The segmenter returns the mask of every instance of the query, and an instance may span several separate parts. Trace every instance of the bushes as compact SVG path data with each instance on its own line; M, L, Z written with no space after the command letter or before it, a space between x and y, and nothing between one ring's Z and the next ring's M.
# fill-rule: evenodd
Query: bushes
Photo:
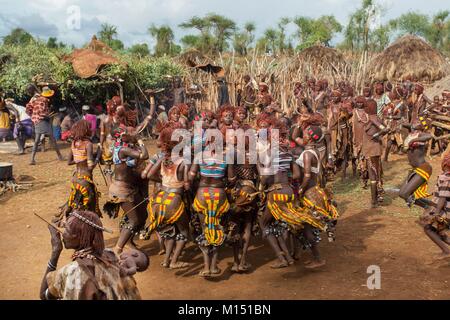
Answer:
M40 81L54 83L58 85L62 100L85 101L96 98L108 91L117 91L117 86L111 82L119 78L123 79L124 93L126 97L134 97L136 92L140 92L136 85L138 84L142 90L163 86L167 84L166 75L180 75L184 74L184 68L167 57L158 58L146 57L139 58L128 53L117 55L122 64L107 66L100 71L98 76L88 79L82 79L76 76L70 63L65 62L60 58L71 52L66 49L57 48L51 49L41 42L32 42L27 45L15 46L0 46L0 88L8 96L21 100L27 97L25 91L27 84Z

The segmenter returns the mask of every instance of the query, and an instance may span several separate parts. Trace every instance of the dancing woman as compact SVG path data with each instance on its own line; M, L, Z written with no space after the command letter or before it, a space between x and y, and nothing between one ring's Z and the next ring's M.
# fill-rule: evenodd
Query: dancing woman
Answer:
M162 184L155 196L152 197L147 208L148 212L148 217L146 225L146 230L147 238L156 229L163 240L164 238L165 256L162 266L171 269L177 269L187 267L188 263L179 262L178 259L188 239L189 233L189 218L185 210L185 204L183 200L184 188L189 188L188 183L188 175L189 165L185 163L183 158L173 158L172 153L172 149L179 143L171 140L174 128L165 128L160 135L160 143L162 155L148 172L148 176L155 176L161 174Z
M321 140L323 136L322 129L318 126L309 126L304 133L304 137L305 149L295 163L301 167L301 183L298 196L304 207L308 209L325 224L327 225L327 233L330 242L334 240L334 230L339 216L336 208L328 192L319 186L319 178L321 169L319 152L317 150L317 142ZM322 260L318 249L318 244L320 240L320 229L315 228L306 223L300 240L305 249L310 248L313 255L313 260L305 262L305 268L316 268L325 265L325 260Z
M236 150L239 155L244 151L244 163L238 163L234 166L237 179L236 185L231 192L233 203L230 220L228 224L228 237L233 246L234 259L234 263L231 270L234 272L246 272L252 267L247 261L247 255L251 237L253 224L256 220L257 208L257 185L258 172L255 164L251 164L249 156L250 148L250 140L244 135L245 143L245 150ZM246 130L251 129L250 125L246 123L248 112L244 107L238 107L236 113L236 120L235 124L239 129Z
M223 216L227 213L230 207L226 191L227 183L234 184L236 180L233 164L226 164L223 154L217 154L215 150L211 150L211 143L205 147L204 155L208 152L210 155L204 158L200 164L193 164L189 172L189 182L191 186L199 172L200 180L193 206L194 211L198 214L201 224L202 234L197 237L196 240L202 252L204 260L204 269L198 274L203 277L220 274L221 270L217 267L218 259L218 249L223 243L225 239L225 233L221 224Z
M144 225L147 217L146 206L144 205L145 197L139 189L140 177L135 170L138 160L147 160L149 157L147 150L141 139L137 141L136 136L131 135L125 127L120 126L111 131L114 139L113 154L113 162L115 166L114 177L109 188L109 201L105 204L104 209L110 217L118 217L120 207L125 214L121 221L121 232L115 249L117 253L121 253L126 243L134 237Z
M264 134L264 130L268 130L268 137L272 140L271 133L274 128L279 130L279 141L272 141L268 144L259 146L259 153L263 160L258 162L258 170L260 177L259 191L261 192L262 200L265 205L261 206L259 220L260 227L263 233L263 237L267 239L278 259L277 263L272 264L270 268L283 268L295 263L286 244L289 230L296 235L301 231L306 223L323 231L326 226L307 211L294 206L294 201L295 197L294 192L290 184L288 175L292 165L294 179L299 178L299 169L297 165L293 164L293 157L288 151L289 147L288 134L287 128L281 123L272 118L262 115L258 118L258 125L260 129L260 134ZM279 149L277 156L267 153L271 147L271 143L278 143Z
M95 166L93 147L91 140L91 135L90 124L85 120L81 120L74 124L71 130L71 135L73 139L68 158L68 165L76 165L76 170L72 178L71 191L68 202L63 208L60 214L55 217L55 222L62 219L64 215L67 216L72 210L87 210L95 213L101 217L102 215L99 206L99 193L93 180L93 170Z

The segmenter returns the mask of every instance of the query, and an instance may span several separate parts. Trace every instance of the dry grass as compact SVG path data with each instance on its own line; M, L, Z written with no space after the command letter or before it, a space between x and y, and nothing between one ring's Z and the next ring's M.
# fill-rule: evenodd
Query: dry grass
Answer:
M368 76L375 80L380 80L399 81L407 78L416 79L420 81L429 83L438 80L442 78L450 73L450 66L448 62L442 54L430 46L427 42L416 36L410 35L406 35L397 40L382 52L374 57L369 65Z
M389 80L393 82L401 80L408 76L412 76L423 82L434 81L450 73L450 67L444 56L418 37L410 36L405 36L395 42L380 54L374 54L370 52L357 52L343 51L318 45L306 49L294 56L272 56L261 54L255 50L245 57L227 54L213 58L204 56L198 51L189 51L176 59L190 67L192 63L199 64L210 63L224 68L229 88L231 103L236 104L235 98L238 88L242 86L242 77L247 74L257 83L264 80L269 86L271 93L280 104L283 110L289 114L296 102L293 93L294 83L312 77L319 79L327 79L331 87L343 80L349 81L355 89L355 94L360 94L365 84L373 80ZM186 78L188 85L195 83L201 85L203 92L203 100L201 104L201 109L217 110L217 88L214 75L197 70L191 67Z

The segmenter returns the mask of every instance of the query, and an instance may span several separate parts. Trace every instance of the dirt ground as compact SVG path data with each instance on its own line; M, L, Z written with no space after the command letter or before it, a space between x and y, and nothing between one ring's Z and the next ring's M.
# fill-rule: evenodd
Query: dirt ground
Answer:
M232 252L230 248L223 248L219 265L223 272L220 276L207 280L197 277L202 261L200 253L193 244L189 245L183 258L193 266L181 271L171 271L160 267L162 257L157 255L158 246L155 240L137 243L150 255L151 265L147 271L136 276L138 286L144 299L395 299L450 299L449 283L450 279L449 264L430 263L432 256L440 251L425 236L415 221L420 213L419 209L408 209L401 199L395 198L389 190L398 187L407 174L408 165L405 156L394 155L389 163L385 165L385 186L388 190L384 207L377 209L369 209L369 191L361 189L357 180L351 179L342 182L339 175L334 186L335 195L342 216L338 224L336 243L328 243L325 238L321 245L322 253L328 264L323 268L315 271L305 269L301 260L290 267L280 270L272 270L269 266L275 257L268 245L259 239L253 239L248 261L254 266L249 274L235 274L231 273ZM0 161L13 162L15 179L31 179L34 184L30 190L3 196L0 200L0 299L38 299L39 287L51 250L49 233L45 225L33 215L34 211L49 219L67 199L72 168L58 161L53 150L37 154L38 166L28 166L30 155L20 156L0 153ZM370 290L366 287L367 269L371 264L381 267L381 290ZM116 231L113 235L106 234L107 246L113 247L118 235L117 228L118 222L105 217L104 224ZM98 169L95 169L95 179L103 195L101 205L106 199L106 188ZM440 172L439 157L432 161L434 171L430 187L434 187L436 176ZM63 265L69 261L70 252L64 250L59 265ZM149 144L149 149L154 150L154 146ZM67 153L67 145L62 152ZM302 260L309 254L304 253Z

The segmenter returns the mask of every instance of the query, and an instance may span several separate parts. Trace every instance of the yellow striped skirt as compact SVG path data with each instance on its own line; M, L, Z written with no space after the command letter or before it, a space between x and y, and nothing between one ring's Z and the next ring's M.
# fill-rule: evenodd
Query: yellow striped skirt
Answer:
M306 191L304 197L300 199L305 207L312 211L312 212L316 212L325 217L332 220L337 220L339 216L337 209L331 202L326 193L323 189L318 186L316 186Z
M271 213L273 217L277 220L286 222L289 225L295 227L301 226L305 223L309 224L312 226L321 230L325 230L325 224L320 221L311 214L309 210L294 206L294 201L295 197L294 194L284 194L275 192L268 195L267 206Z
M428 193L428 182L430 178L431 174L419 167L413 169L413 173L418 175L423 178L426 181L421 185L414 191L414 195L415 199L427 198L431 196L432 195Z
M225 194L221 195L224 191L223 189L211 188L202 188L201 194L202 192L203 199L198 196L194 199L193 208L196 212L203 214L204 218L202 226L204 235L208 245L215 246L219 246L224 242L225 236L223 228L220 224L222 215L228 212L230 205Z
M88 176L84 175L77 175L73 180L71 186L71 190L68 202L68 206L73 209L83 210L87 210L95 213L101 217L102 215L99 206L99 200L100 194L97 190L96 186L92 179ZM95 195L92 198L91 194Z
M185 206L180 194L171 192L171 193L164 191L159 191L156 196L151 198L147 207L148 217L146 223L146 233L149 235L155 230L159 227L166 225L171 225L175 223L181 216L184 212ZM175 208L173 205L175 199L179 200L177 205Z

